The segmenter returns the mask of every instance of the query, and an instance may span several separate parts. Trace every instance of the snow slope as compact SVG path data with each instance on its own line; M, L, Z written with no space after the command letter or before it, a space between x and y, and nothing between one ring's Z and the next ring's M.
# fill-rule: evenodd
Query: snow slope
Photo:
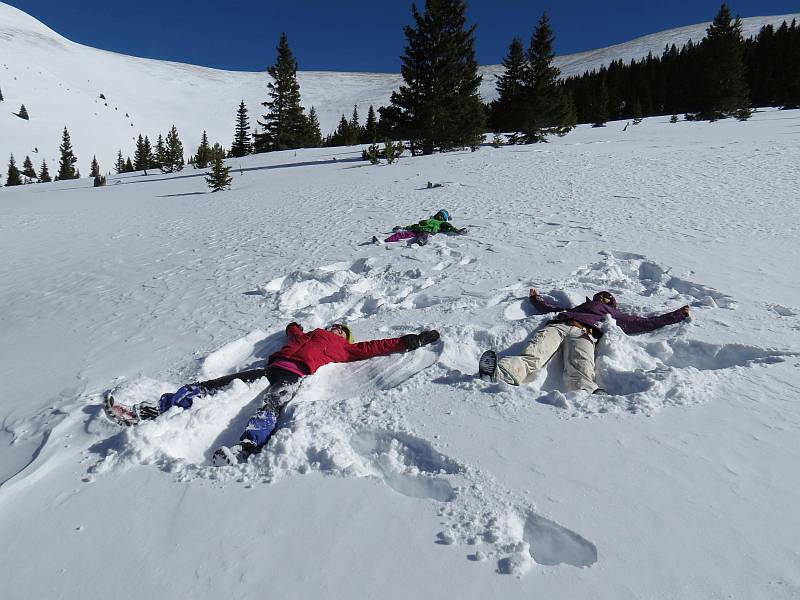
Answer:
M104 171L111 171L118 150L132 157L136 138L140 133L154 140L176 123L188 157L197 148L203 129L208 130L210 140L228 147L232 141L236 110L241 100L247 103L252 127L263 109L260 104L266 97L266 73L229 72L190 65L138 58L102 51L71 42L23 12L0 1L0 86L6 101L0 105L0 156L4 162L13 151L19 163L29 154L38 170L44 158L52 169L56 165L63 126L69 127L80 170L87 175L92 156L96 154ZM333 131L343 113L349 117L357 104L363 121L369 106L387 105L392 91L402 83L399 74L319 72L298 73L304 106L316 108L323 132ZM707 24L699 24L642 37L625 44L555 59L564 76L578 74L618 59L627 61L663 51L664 45L702 39ZM788 15L744 19L745 35L755 34L764 25L800 17L800 13ZM480 93L487 101L495 98L495 76L502 71L499 65L483 67L484 79ZM265 66L274 61L274 43L264 48ZM24 103L31 118L26 122L13 115Z
M252 156L237 162L233 191L210 195L199 173L114 177L107 188L92 189L86 180L4 189L0 206L0 381L0 539L0 572L4 598L192 597L383 598L705 598L788 599L800 596L798 563L800 426L798 395L800 287L792 267L800 261L796 192L800 111L759 111L749 122L687 123L652 117L636 127L580 128L551 144L450 153L373 166L357 160L358 148L320 149ZM217 445L235 442L266 383L241 384L136 428L122 431L103 417L99 400L112 387L121 400L143 401L185 383L258 365L283 342L284 325L293 319L312 327L347 319L360 340L438 327L444 341L416 352L324 368L304 383L266 451L241 467L215 469L207 461ZM693 320L648 334L626 337L611 322L598 350L598 377L612 396L561 394L556 362L536 380L518 389L475 380L477 356L488 347L514 352L548 317L536 314L525 300L530 285L564 302L610 288L628 310L649 314L691 304ZM444 207L467 236L434 236L426 247L363 243Z

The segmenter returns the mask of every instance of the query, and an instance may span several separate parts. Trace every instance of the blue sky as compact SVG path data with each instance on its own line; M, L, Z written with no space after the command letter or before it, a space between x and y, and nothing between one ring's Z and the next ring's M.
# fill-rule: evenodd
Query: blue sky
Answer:
M252 0L136 0L130 1L0 0L27 12L69 39L91 46L122 53L233 70L261 71L274 62L277 42L281 31L286 31L301 70L322 70L398 72L405 39L401 28L411 21L411 0L298 0L294 1ZM577 0L468 0L468 23L477 23L476 51L479 64L499 64L514 36L522 37L526 44L542 12L547 10L556 33L556 54L565 54L607 46L661 30L711 20L720 6L720 0L608 0L604 2ZM729 3L733 12L744 17L800 12L799 0L734 0Z

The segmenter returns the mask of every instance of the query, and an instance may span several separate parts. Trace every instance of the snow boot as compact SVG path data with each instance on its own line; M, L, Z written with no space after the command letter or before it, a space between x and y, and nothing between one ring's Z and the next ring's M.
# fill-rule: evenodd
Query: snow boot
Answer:
M428 244L429 240L430 234L426 232L422 232L417 235L416 240L419 245L420 246L424 246Z
M491 381L494 374L497 368L497 355L495 351L491 350L486 350L481 356L479 360L479 371L478 373L480 378L487 381Z

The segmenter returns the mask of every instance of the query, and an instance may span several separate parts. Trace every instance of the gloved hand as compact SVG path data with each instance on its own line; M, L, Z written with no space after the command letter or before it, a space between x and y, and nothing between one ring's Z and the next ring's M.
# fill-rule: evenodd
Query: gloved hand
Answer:
M466 227L462 227L464 228L456 229L455 233L458 234L464 234L468 233L468 231Z
M303 326L296 322L292 322L288 324L285 330L285 331L288 335L288 331L290 327L295 326L299 327L302 332L303 330Z
M437 342L440 338L439 332L435 330L428 331L424 331L419 334L409 334L401 338L406 342L407 350L410 351L415 350L422 346Z

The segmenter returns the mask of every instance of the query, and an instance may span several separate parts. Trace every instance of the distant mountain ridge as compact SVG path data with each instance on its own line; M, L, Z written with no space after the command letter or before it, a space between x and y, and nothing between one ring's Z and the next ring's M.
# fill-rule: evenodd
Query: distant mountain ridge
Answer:
M19 163L29 154L38 170L44 157L51 169L57 159L61 133L65 125L69 128L81 171L87 175L92 156L96 154L104 172L110 170L118 150L132 156L136 137L140 132L154 140L174 123L179 130L188 157L198 145L203 130L207 130L210 140L228 147L232 141L236 109L242 98L248 106L252 132L266 96L267 73L227 71L173 62L133 57L92 48L70 41L26 13L0 2L0 87L6 100L0 106L0 166L13 151ZM391 94L402 82L400 74L302 71L298 74L304 106L316 108L324 135L333 130L343 113L349 117L356 104L363 118L369 106L387 105ZM617 60L628 61L646 56L650 52L659 56L666 45L682 46L689 40L703 39L708 22L640 37L629 42L587 52L557 57L556 64L565 76L577 75ZM766 24L780 25L784 20L800 19L800 13L742 19L745 37L753 36ZM480 91L486 102L496 98L495 76L502 72L501 64L480 67L484 78ZM30 115L29 122L12 115L24 103Z

